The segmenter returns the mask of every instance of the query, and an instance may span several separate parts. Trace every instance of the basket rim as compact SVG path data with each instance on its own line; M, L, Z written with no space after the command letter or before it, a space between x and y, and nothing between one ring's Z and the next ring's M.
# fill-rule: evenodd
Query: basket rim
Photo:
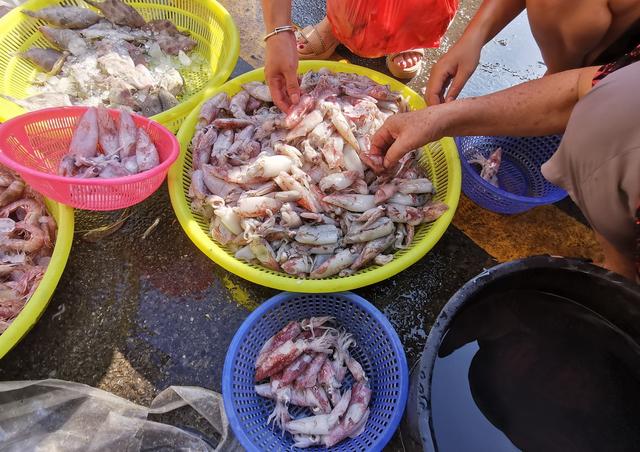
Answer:
M185 161L201 105L210 97L217 93L240 88L241 84L256 80L264 80L264 68L258 68L229 81L222 86L209 88L206 93L204 99L185 120L177 135L182 148L177 163L169 170L168 177L169 193L173 209L184 231L194 244L213 261L225 269L251 282L275 289L296 292L315 293L338 292L350 290L380 282L389 278L408 268L422 258L436 245L451 223L458 204L461 191L462 179L458 152L452 138L445 138L439 141L446 159L448 179L446 203L449 207L448 211L433 223L429 233L419 241L414 241L414 245L401 256L382 266L346 277L317 279L303 279L274 273L266 270L254 268L230 255L202 230L196 221L182 187ZM298 67L298 73L326 68L336 72L347 72L365 75L380 83L387 84L411 99L418 108L423 108L425 104L421 96L391 77L367 68L346 63L331 61L308 61L301 61Z
M70 254L74 232L74 210L70 207L47 198L44 199L49 212L56 218L57 228L56 240L50 262L38 286L21 311L4 333L0 334L0 360L16 345L24 338L45 310L53 294L62 275Z
M541 206L555 203L565 198L569 193L545 179L551 185L556 188L554 196L538 197L532 197L517 195L496 187L482 178L477 172L472 170L471 166L467 160L462 155L460 143L463 140L477 137L494 138L545 138L543 137L522 137L494 136L470 135L468 136L457 136L453 138L459 153L461 168L464 174L469 175L475 183L492 192L496 195L504 198L508 200L532 206Z
M255 326L263 315L277 307L299 296L310 296L314 294L295 292L283 292L266 300L246 318L235 333L226 353L222 375L222 391L224 408L233 431L243 447L249 450L258 450L242 428L236 411L234 407L234 400L231 395L233 382L232 383L233 364L237 356L237 351L240 347L246 334ZM379 439L378 444L371 450L381 450L391 439L399 426L407 404L409 387L409 373L408 364L402 343L396 331L384 314L371 303L362 297L354 293L346 291L321 294L315 295L321 297L330 295L347 299L357 305L371 315L373 319L381 324L382 328L389 337L392 347L400 368L400 395L397 400L397 407ZM283 325L292 319L283 319Z
M8 156L2 149L2 144L5 140L5 135L12 125L26 120L33 116L43 116L52 117L51 113L61 117L63 112L84 112L92 107L80 106L73 106L69 107L55 107L28 112L12 119L0 125L0 162L15 171L36 178L59 183L67 184L93 186L111 186L138 182L166 172L171 165L178 159L180 148L177 138L163 125L155 121L137 114L131 113L132 118L143 123L145 128L153 128L159 131L163 140L171 141L171 152L168 157L157 166L149 170L128 176L105 179L97 178L81 178L67 177L35 170L19 163ZM106 109L112 113L120 114L119 109Z
M218 60L218 71L207 81L201 89L193 93L189 98L170 109L155 115L150 118L164 125L184 117L201 101L203 94L208 87L220 85L226 81L233 71L239 57L240 47L240 39L237 27L230 13L216 0L190 0L200 2L205 8L209 9L220 23L221 28L229 35L229 43L225 42L228 52ZM63 0L27 0L26 2L14 8L4 16L0 18L0 30L10 30L27 17L22 11L28 9L41 8L63 4ZM28 112L28 110L5 98L0 97L0 121L8 121L13 118ZM7 32L0 32L0 42ZM149 7L154 4L144 4ZM211 67L211 60L207 66Z

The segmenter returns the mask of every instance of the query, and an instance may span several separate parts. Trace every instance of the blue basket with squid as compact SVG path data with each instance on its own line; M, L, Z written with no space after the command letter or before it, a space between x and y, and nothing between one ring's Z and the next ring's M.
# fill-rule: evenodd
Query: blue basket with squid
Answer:
M399 338L390 323L379 310L359 296L349 292L322 294L301 294L284 292L266 301L247 318L236 333L228 350L223 370L222 383L224 406L231 426L236 436L244 448L249 451L299 450L293 445L295 441L291 434L267 424L268 418L274 410L275 402L258 394L256 390L256 360L264 344L291 321L328 316L333 317L335 326L351 333L356 344L350 353L361 365L367 377L367 385L371 392L368 417L364 421L360 434L348 437L328 449L334 451L351 451L356 450L381 451L394 434L402 418L408 396L409 376L406 358ZM310 409L295 407L292 402L289 406L289 414L295 419L314 415ZM341 387L345 390L357 391L352 375L348 375ZM318 438L319 445L300 450L328 450L322 443L322 438Z

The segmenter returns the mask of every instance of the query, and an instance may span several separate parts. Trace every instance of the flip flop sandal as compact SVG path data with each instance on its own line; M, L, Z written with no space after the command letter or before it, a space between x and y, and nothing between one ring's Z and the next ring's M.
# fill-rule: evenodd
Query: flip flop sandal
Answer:
M314 24L301 29L296 30L296 36L299 58L302 60L324 60L331 56L334 52L339 43L337 39L331 45L327 46L324 40ZM310 50L310 52L301 53L300 42L305 46L305 50Z
M402 68L393 61L397 56L409 53L415 53L420 55L420 57L424 56L424 49L413 49L415 50L410 50L391 54L386 56L386 63L387 67L392 74L396 77L402 79L409 79L414 77L417 73L420 67L421 61L414 65L406 68Z

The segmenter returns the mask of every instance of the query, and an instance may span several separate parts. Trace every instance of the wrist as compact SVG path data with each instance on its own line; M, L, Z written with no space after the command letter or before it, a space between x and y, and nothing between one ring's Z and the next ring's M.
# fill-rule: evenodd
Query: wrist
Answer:
M263 39L266 43L267 42L272 39L281 35L289 35L289 37L292 37L296 29L293 25L284 25L280 26L274 28L265 35Z

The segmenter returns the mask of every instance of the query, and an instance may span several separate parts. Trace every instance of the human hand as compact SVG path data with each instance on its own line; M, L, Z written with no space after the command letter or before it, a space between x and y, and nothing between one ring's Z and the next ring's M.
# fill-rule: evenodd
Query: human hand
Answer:
M431 107L422 110L394 115L388 118L372 139L370 154L377 156L384 156L384 167L388 169L393 167L407 153L426 144L441 138L443 133L442 115L439 115L439 107Z
M425 95L425 99L428 105L434 105L455 100L479 64L481 49L477 44L461 41L453 47L442 57L438 61L431 69L426 91Z
M266 81L269 88L275 105L284 112L288 113L292 105L297 104L300 98L300 90L297 75L298 56L295 38L293 33L280 33L271 37L267 41L266 51L265 74Z

